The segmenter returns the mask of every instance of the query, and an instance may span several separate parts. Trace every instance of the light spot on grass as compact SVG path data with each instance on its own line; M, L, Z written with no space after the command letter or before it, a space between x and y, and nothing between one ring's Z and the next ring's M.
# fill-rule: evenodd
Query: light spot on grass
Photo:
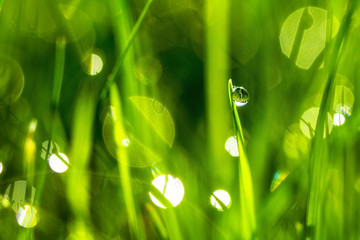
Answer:
M300 126L301 130L306 137L310 139L310 138L314 137L316 124L319 112L319 108L311 108L307 110L306 110L302 116L300 122ZM331 131L333 126L333 122L331 117L329 113L327 115L328 117L326 126L324 126L325 130L324 131L324 139Z
M124 147L128 147L130 144L130 140L127 138L126 138L122 140L121 143Z
M212 195L210 198L211 205L217 209L217 210L222 211L224 210L223 207L230 208L231 204L231 198L229 194L224 190L216 190Z
M325 47L327 26L327 11L321 8L315 7L310 7L306 8L302 8L297 10L288 16L282 27L279 38L282 51L287 57L293 59L296 65L300 68L305 69L309 69L314 62L321 53ZM334 17L333 19L332 36L335 36L339 27L339 23Z
M63 173L63 172L67 171L67 170L69 166L69 161L68 157L64 154L63 153L60 153L56 154L52 154L49 159L49 165L51 169L55 172L59 173Z
M4 196L0 195L0 209L3 208L8 208L10 206L10 202L7 196Z
M343 114L337 113L335 114L334 115L334 119L333 124L336 126L340 126L344 124L345 122L345 116Z
M31 228L35 226L38 222L38 214L36 208L32 207L34 206L27 205L23 205L25 206L20 207L17 213L16 218L17 221L19 225L25 228Z
M99 73L100 73L103 67L103 62L100 56L94 53L91 53L86 62L87 67L86 68L86 73L93 76L98 74Z
M171 175L161 175L157 177L152 181L152 185L171 203L171 205L175 207L180 204L183 198L185 192L184 187L182 183L179 179L174 177ZM149 194L151 199L155 205L162 208L166 208L163 203L162 203L150 192Z
M235 136L231 136L233 137L228 138L225 144L225 148L229 153L230 155L234 157L238 157L239 155L238 145L237 140Z
M154 85L158 82L161 77L162 73L162 66L159 60L156 58L148 56L149 57L144 57L137 60L135 68L135 74L138 80L142 83L148 85Z
M0 175L2 173L3 169L3 165L0 161Z

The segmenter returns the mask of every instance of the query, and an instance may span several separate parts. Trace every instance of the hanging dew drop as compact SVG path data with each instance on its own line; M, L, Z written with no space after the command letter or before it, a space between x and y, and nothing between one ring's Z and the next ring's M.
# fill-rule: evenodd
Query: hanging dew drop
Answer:
M241 87L237 87L235 86L233 87L232 98L235 105L240 107L246 105L248 103L249 99L249 94L248 92L245 88Z

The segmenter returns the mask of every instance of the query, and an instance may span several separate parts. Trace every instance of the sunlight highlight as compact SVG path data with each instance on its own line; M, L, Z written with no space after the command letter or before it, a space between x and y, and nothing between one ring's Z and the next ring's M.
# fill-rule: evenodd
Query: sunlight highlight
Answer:
M225 148L229 153L230 155L234 157L238 157L239 155L238 145L237 140L235 136L231 136L233 137L228 138L225 144Z
M231 204L231 198L229 194L224 190L217 190L211 195L210 199L211 205L217 209L217 210L222 211L224 210L223 207L230 208Z
M96 75L101 72L101 71L103 67L103 62L100 56L96 54L92 53L89 58L88 62L86 63L88 64L87 69L87 74L92 75L92 76Z
M130 144L130 140L127 138L126 138L122 140L121 143L124 147L128 147Z
M152 185L156 187L155 188L159 190L162 195L175 207L180 204L183 198L185 192L184 187L182 183L179 179L174 177L171 175L161 175L157 177L152 181ZM160 207L165 209L166 208L150 191L149 193L150 197L154 204Z
M59 154L52 154L49 159L49 165L51 169L55 172L60 173L62 173L68 170L69 165L69 161L67 156L66 155L62 153L57 153Z
M38 217L37 210L33 207L29 205L25 205L25 206L20 207L17 213L16 218L17 221L19 225L25 228L33 228L38 222Z
M280 44L283 54L289 58L294 59L296 65L300 68L305 69L309 69L314 62L321 53L325 47L327 26L327 11L324 9L316 7L309 7L305 8L301 8L290 14L286 20L285 20L281 30L279 38ZM339 28L339 22L333 17L332 37L336 35ZM296 36L302 36L299 38Z
M345 117L344 115L340 113L336 113L335 115L334 113L334 119L333 124L336 126L340 126L344 124L345 122Z
M314 137L316 124L319 112L319 108L311 108L307 110L306 110L302 116L300 122L300 126L301 130L306 137L310 139ZM324 139L329 133L330 135L333 126L333 122L331 117L329 113L328 112L327 126L324 126L325 129L324 134Z
M3 170L3 165L1 161L0 163L0 174L1 174Z

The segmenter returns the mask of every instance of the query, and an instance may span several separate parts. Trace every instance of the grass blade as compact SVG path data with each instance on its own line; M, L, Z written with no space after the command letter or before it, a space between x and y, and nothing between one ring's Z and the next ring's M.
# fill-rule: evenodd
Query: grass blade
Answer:
M240 119L237 110L236 106L233 102L232 97L232 91L233 87L231 78L228 83L228 90L230 103L232 107L235 129L237 140L239 152L239 159L238 172L239 176L240 198L240 223L242 235L242 239L251 239L255 238L256 227L255 205L254 200L253 187L251 173L247 157L244 148L244 141Z
M105 85L100 94L100 102L102 102L106 96L115 80L115 79L121 68L126 56L129 49L132 44L139 29L151 5L152 1L153 0L148 0L145 5L141 13L132 30L129 35L124 47L123 47L112 71L108 77L107 81Z
M356 8L358 1L351 1L349 4L347 13L338 33L332 52L329 59L329 73L322 99L313 140L310 155L310 192L308 202L307 216L308 238L318 239L322 239L321 232L323 219L322 218L322 202L325 198L325 192L323 188L325 179L327 175L328 163L322 154L324 143L324 127L327 120L327 114L331 105L332 96L334 95L335 87L335 78L341 55L342 47L343 44L350 27L351 19L352 15Z
M144 231L137 217L137 211L136 206L133 195L131 183L131 175L128 163L128 157L126 147L120 147L123 145L121 143L124 138L127 138L126 132L124 127L124 123L122 111L122 106L119 93L118 92L116 84L112 84L110 91L110 102L114 109L114 114L115 118L114 125L114 137L116 145L116 152L117 158L119 162L119 174L121 179L121 183L123 195L125 200L125 204L129 221L129 225L132 239L145 239Z

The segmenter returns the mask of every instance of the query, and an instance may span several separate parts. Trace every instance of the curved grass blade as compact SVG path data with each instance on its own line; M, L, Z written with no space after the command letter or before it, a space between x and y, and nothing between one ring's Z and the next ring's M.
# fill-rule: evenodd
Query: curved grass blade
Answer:
M231 78L228 83L228 90L230 103L232 107L235 128L236 136L239 141L237 141L238 145L239 153L239 160L238 171L239 177L240 199L240 225L243 239L251 239L255 238L256 226L255 205L254 200L253 187L251 173L247 157L244 148L244 141L240 119L235 105L232 98L232 91L233 87Z

